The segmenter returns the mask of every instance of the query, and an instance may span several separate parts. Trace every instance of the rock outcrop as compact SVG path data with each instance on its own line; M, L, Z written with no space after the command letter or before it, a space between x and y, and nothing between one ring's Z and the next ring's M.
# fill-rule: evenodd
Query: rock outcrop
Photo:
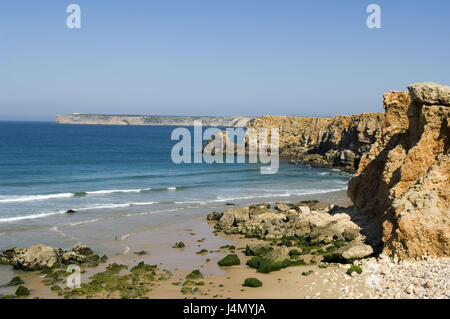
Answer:
M335 242L349 243L342 246L342 249L337 251L339 261L348 261L367 257L373 253L372 247L364 243L364 238L360 233L359 226L352 222L350 216L345 213L345 209L328 205L314 201L305 201L297 203L279 203L273 208L268 204L262 204L225 210L214 227L228 234L241 234L247 237L254 237L267 240L287 238L303 238L314 243L329 244ZM288 249L275 250L267 255L269 259L274 260L284 259L276 256L284 256L290 254ZM259 244L247 247L247 253L258 255L254 251L264 251L268 250L266 246Z
M83 245L78 245L71 251L66 251L59 248L55 249L49 246L40 244L26 248L14 248L3 251L0 255L0 263L13 265L12 266L16 269L27 271L44 270L51 269L57 267L61 264L67 264L76 263L80 264L88 261L88 259L97 259L98 256L93 254L92 250L88 247Z
M297 161L319 167L336 168L353 173L357 170L361 157L369 151L370 147L380 136L381 125L383 117L381 113L364 113L350 116L337 116L330 118L275 116L263 116L252 119L246 127L248 129L254 129L257 134L262 127L268 129L269 137L271 128L279 128L279 154L282 159L286 159L293 164ZM223 152L226 153L226 143L230 143L230 138L224 133L222 144L224 148ZM249 138L245 139L245 153L247 154L250 147ZM216 136L205 143L205 147L218 138ZM237 145L230 147L236 153Z
M373 146L369 152L362 157L357 174L349 183L348 192L358 214L367 215L377 226L378 234L372 238L374 245L377 241L383 254L396 255L403 258L413 258L425 256L450 256L450 220L449 211L450 189L449 181L450 173L449 143L450 129L449 119L450 87L431 83L418 83L408 87L409 92L390 92L384 95L385 114L382 125L380 138Z

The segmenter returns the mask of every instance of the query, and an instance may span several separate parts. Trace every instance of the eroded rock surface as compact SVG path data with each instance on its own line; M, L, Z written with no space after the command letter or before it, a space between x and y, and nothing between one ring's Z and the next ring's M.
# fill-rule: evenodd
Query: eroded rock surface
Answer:
M358 213L369 216L378 226L380 234L378 239L383 253L406 258L414 258L422 256L448 256L450 252L450 223L449 208L450 192L449 177L450 173L449 144L450 129L449 122L449 97L450 87L429 83L408 86L409 92L389 92L384 97L385 114L382 126L381 137L361 160L357 176L349 181L348 194L353 202Z
M349 243L343 245L339 251L340 261L345 261L363 258L373 253L372 247L364 243L364 236L361 235L359 226L353 222L344 208L335 207L314 201L305 201L297 203L277 203L274 208L267 204L252 205L248 207L225 210L215 226L215 228L229 234L240 234L250 237L255 237L267 240L285 238L305 238L310 241L325 244L336 242ZM247 246L246 250L249 255L258 255L260 251L269 251L266 257L272 260L281 260L289 256L289 251L286 247L273 249L263 244Z
M270 128L279 128L279 153L281 158L287 159L294 165L297 161L319 167L333 167L352 173L357 170L362 155L369 151L370 147L379 137L383 116L379 113L364 113L350 116L337 116L330 118L277 116L263 116L252 119L246 127L247 129L253 129L257 134L261 128L267 128L270 137ZM258 144L246 137L244 145L235 144L233 140L224 131L221 142L217 146L224 153L237 152L240 147L246 155L252 148L257 149ZM205 149L214 154L212 141L220 141L220 135L218 134L205 143ZM232 145L227 149L226 144Z
M10 264L16 269L27 271L42 270L51 269L57 267L61 264L80 263L84 263L88 261L88 257L94 256L92 250L88 247L84 245L78 245L71 251L66 251L59 248L55 249L49 246L40 244L26 248L14 248L3 251L0 255L0 262L4 264Z

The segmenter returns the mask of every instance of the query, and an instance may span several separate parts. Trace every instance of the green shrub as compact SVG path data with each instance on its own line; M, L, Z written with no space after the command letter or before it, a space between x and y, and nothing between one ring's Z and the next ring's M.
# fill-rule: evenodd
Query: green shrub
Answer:
M227 266L240 265L240 260L236 254L229 254L217 263L221 266Z
M302 272L303 277L304 276L307 276L315 272L313 270L309 270L309 271Z
M351 276L352 272L356 272L357 274L361 274L362 272L362 268L358 266L354 265L353 265L349 268L348 268L346 273Z
M244 281L244 282L243 286L250 287L261 287L263 285L261 281L256 278L246 278Z
M208 253L208 250L204 249L199 250L201 251L196 252L196 254L204 255Z

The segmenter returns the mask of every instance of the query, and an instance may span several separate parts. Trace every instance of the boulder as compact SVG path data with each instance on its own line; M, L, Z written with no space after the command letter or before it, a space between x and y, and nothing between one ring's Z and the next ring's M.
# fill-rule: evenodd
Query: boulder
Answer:
M273 247L273 249L267 253L264 257L274 262L280 262L290 258L289 253L289 249L285 246L275 246L277 247Z
M269 244L247 244L246 247L245 254L248 256L263 256L273 249Z
M219 212L214 211L212 212L211 213L207 215L207 220L212 220L216 221L220 220L221 216L222 218L223 213L219 213Z
M76 211L71 209L65 212L68 214L72 214L76 213Z
M84 245L80 244L79 244L74 248L73 247L72 251L80 255L86 256L90 255L94 254L93 253L92 249Z
M245 207L243 208L238 208L225 210L217 225L218 229L225 229L237 224L248 221L250 219L249 214L249 207Z
M298 208L298 212L301 214L309 214L311 210L310 209L308 206L299 206Z
M352 228L346 228L343 233L343 236L346 241L350 241L354 240L360 235L359 230L360 229Z
M349 244L345 246L340 248L335 251L328 254L324 255L324 260L328 262L346 262L350 263L356 260L364 258L370 256L373 252L373 248L370 246L359 241L354 241Z
M11 264L17 269L28 271L35 270L39 270L50 269L58 265L58 259L56 253L52 247L40 244L31 247L27 249L15 248L14 250L14 254L11 260Z
M70 251L62 254L61 258L61 262L65 264L78 263L85 263L87 260L86 256L78 253L74 251Z
M276 209L283 212L285 211L289 211L291 209L290 205L285 203L279 202L280 203L276 203Z

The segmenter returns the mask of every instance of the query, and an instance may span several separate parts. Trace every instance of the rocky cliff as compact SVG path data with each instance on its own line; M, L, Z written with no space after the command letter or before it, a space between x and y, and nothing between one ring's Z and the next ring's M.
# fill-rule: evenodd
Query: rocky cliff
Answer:
M385 111L379 140L373 145L369 152L363 155L356 176L349 181L348 194L353 202L357 213L369 217L374 226L371 239L373 244L378 244L384 254L408 258L427 256L450 256L450 223L449 208L450 192L449 177L450 173L449 146L450 127L449 123L450 87L431 83L412 84L408 88L409 92L390 92L384 95L384 105Z
M256 133L262 128L279 128L279 151L280 157L294 163L298 161L318 167L337 168L352 173L356 172L361 157L368 152L371 146L380 136L383 115L379 113L365 113L349 116L338 116L330 118L274 116L263 116L252 119L245 128L254 129ZM223 137L223 146L231 142L226 133ZM249 143L248 137L245 141L245 150L248 155ZM214 138L205 143L207 145L212 142ZM231 148L237 150L237 144Z
M61 124L97 125L138 125L161 126L193 126L194 121L202 121L203 126L224 127L245 127L250 120L250 118L240 117L223 117L201 116L164 116L132 115L117 115L95 114L66 114L64 115L57 115L56 119L56 123Z
M369 150L371 145L379 138L382 119L382 114L378 113L364 113L350 116L337 116L330 118L300 117L268 116L259 117L252 120L247 126L247 128L279 128L280 156L285 159L296 160L316 166L323 167L333 167L354 173L358 167L361 156Z

